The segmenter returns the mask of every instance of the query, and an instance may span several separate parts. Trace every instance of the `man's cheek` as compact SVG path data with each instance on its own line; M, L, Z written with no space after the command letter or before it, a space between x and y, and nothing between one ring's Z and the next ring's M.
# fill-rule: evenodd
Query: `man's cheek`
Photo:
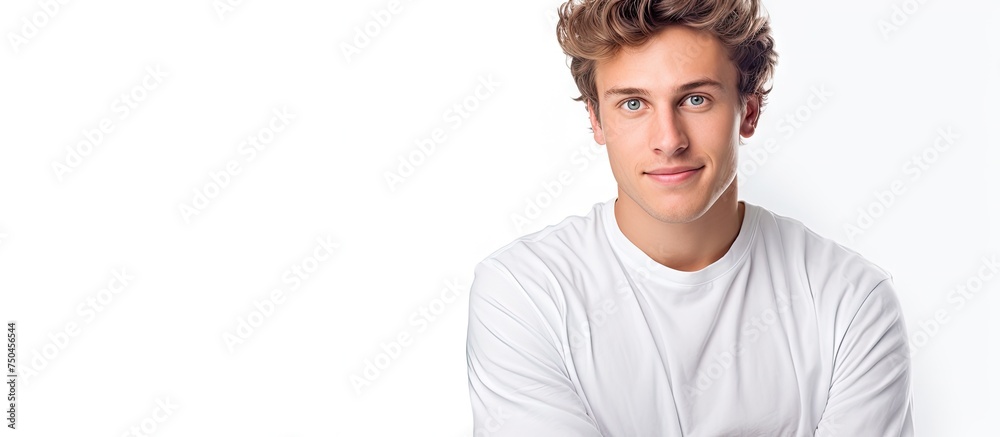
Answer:
M605 127L604 131L606 140L608 144L616 144L620 147L628 148L636 144L643 136L644 128L640 123L608 123Z
M616 142L621 132L618 124L611 122L606 122L602 125L602 129L604 133L605 140L609 143Z

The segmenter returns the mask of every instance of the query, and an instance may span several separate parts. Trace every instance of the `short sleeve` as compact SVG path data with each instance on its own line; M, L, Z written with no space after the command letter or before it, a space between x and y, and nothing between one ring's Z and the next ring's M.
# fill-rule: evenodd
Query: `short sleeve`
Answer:
M890 277L877 284L865 299L848 327L835 355L833 376L826 408L814 435L819 437L848 435L855 436L913 436L910 351L903 313Z
M557 343L535 304L504 266L490 258L476 266L474 279L470 289L467 346L468 376L474 423L474 435L505 436L548 436L600 437L601 433L594 420L587 414L585 406L569 378Z

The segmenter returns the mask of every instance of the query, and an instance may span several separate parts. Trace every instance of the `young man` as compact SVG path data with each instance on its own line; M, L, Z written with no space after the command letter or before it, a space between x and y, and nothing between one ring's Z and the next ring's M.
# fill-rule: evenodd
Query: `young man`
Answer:
M802 223L738 199L736 172L739 145L755 131L776 60L770 28L757 0L571 0L560 8L558 35L589 113L595 140L607 148L619 196L598 204L585 216L574 216L504 246L477 264L470 299L467 353L469 382L476 436L912 436L909 348L903 317L890 275L855 252L809 230Z

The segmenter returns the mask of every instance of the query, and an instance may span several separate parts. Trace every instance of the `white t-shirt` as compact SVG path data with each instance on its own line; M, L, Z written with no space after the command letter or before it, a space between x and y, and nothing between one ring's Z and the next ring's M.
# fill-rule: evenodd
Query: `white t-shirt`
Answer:
M890 274L853 251L809 230L800 222L744 201L745 213L739 234L725 256L701 270L687 273L658 264L627 239L618 226L613 211L615 199L596 204L587 216L574 216L507 244L477 264L470 294L467 357L475 436L913 436L909 349L903 317Z

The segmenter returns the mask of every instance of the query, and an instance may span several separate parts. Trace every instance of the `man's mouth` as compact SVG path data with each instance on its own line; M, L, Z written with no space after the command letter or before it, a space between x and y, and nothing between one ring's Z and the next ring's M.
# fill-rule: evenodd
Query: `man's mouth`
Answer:
M698 174L705 166L678 166L676 167L666 167L655 169L645 173L645 174L658 182L665 184L678 184L687 180Z

